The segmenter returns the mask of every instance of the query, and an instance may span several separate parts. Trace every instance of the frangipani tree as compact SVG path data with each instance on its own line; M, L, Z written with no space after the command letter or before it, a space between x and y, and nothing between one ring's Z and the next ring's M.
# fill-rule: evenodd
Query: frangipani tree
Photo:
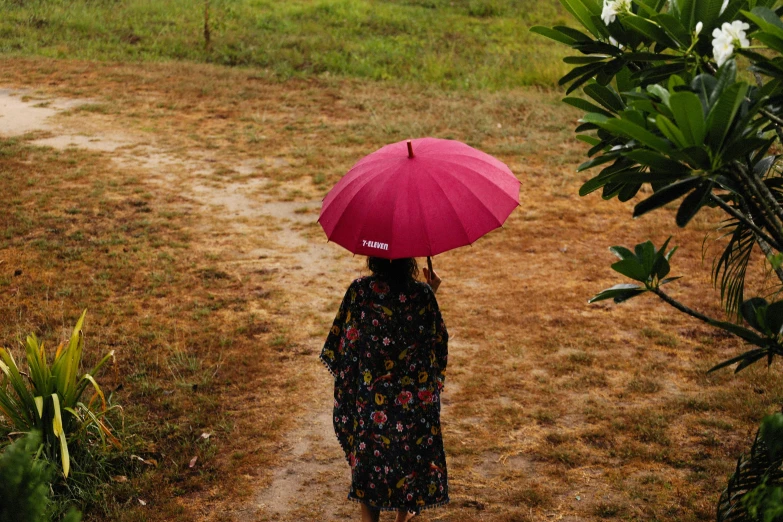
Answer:
M745 295L745 275L754 250L759 249L773 269L777 290L783 290L783 177L777 164L783 140L783 9L771 0L559 0L583 27L579 30L569 27L534 27L532 31L572 47L575 53L564 61L574 66L559 82L568 88L565 102L585 112L576 130L578 138L589 145L588 158L577 170L596 172L580 189L581 196L600 190L604 199L632 200L644 185L649 187L634 207L635 218L669 204L677 204L676 223L683 228L705 207L718 208L725 214L719 225L727 239L713 266L712 275L730 320L713 319L673 299L662 287L677 280L669 276L673 248L667 251L668 241L658 249L649 240L631 250L617 245L610 250L620 259L611 268L635 282L616 285L596 295L591 301L611 299L618 303L651 292L683 313L739 336L751 349L715 366L711 371L736 364L736 372L763 359L768 364L783 353L783 296L774 291L772 300ZM739 520L749 512L740 501L742 492L721 503L718 519ZM780 474L772 471L763 476L779 482ZM767 462L773 471L780 468L780 460ZM743 481L744 492L752 489L752 482ZM581 87L585 97L570 95Z

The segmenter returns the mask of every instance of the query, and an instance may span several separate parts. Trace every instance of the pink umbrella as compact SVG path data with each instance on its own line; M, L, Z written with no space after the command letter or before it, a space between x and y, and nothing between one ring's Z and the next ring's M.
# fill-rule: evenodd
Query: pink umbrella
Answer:
M505 164L493 157L458 141L438 139L428 137L390 144L363 158L331 189L324 199L319 221L329 240L337 243L355 254L394 259L398 258L432 256L451 249L470 244L486 233L499 227L519 204L520 183Z

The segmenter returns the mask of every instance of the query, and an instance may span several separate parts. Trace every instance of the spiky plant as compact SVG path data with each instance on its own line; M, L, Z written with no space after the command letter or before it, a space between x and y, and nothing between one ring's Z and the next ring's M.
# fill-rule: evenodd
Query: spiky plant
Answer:
M105 355L94 368L85 373L80 373L84 343L82 328L86 313L86 309L73 329L69 342L60 344L55 353L53 361L49 365L45 348L35 335L28 336L24 345L28 372L23 374L10 351L0 348L0 370L2 374L0 381L0 430L7 434L29 432L36 430L42 432L42 447L44 455L53 463L58 463L63 474L67 479L70 469L70 459L69 444L86 436L91 427L104 442L119 444L102 417L113 408L107 408L105 397L95 377L103 367L114 355L113 351ZM85 405L82 397L89 386L94 390L92 397ZM97 400L100 407L92 407Z

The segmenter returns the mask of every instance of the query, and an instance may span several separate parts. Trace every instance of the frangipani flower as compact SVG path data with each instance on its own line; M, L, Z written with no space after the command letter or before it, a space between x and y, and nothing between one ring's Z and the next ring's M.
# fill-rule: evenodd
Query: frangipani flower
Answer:
M604 0L601 16L602 19L607 26L616 20L616 15L630 11L631 7L631 0Z
M721 66L732 56L735 46L741 47L748 47L750 44L745 32L750 28L749 24L738 20L729 23L723 23L720 29L715 28L712 34L713 38L712 44L713 48L713 56L718 66Z
M697 36L698 36L703 28L703 23L700 21L696 23L694 35Z

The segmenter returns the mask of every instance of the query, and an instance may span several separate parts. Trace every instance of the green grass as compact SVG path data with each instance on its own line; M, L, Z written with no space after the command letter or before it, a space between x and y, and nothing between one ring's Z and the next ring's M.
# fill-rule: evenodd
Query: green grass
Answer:
M210 47L205 46L204 2L189 0L168 0L164 3L150 0L74 0L66 3L52 0L0 0L0 53L5 55L128 61L148 61L183 60L265 68L273 78L329 74L341 76L423 83L458 89L499 89L527 85L552 85L567 69L559 60L568 50L528 31L535 24L567 24L571 19L556 0L541 2L530 0L291 0L286 2L267 0L211 0L210 5Z

